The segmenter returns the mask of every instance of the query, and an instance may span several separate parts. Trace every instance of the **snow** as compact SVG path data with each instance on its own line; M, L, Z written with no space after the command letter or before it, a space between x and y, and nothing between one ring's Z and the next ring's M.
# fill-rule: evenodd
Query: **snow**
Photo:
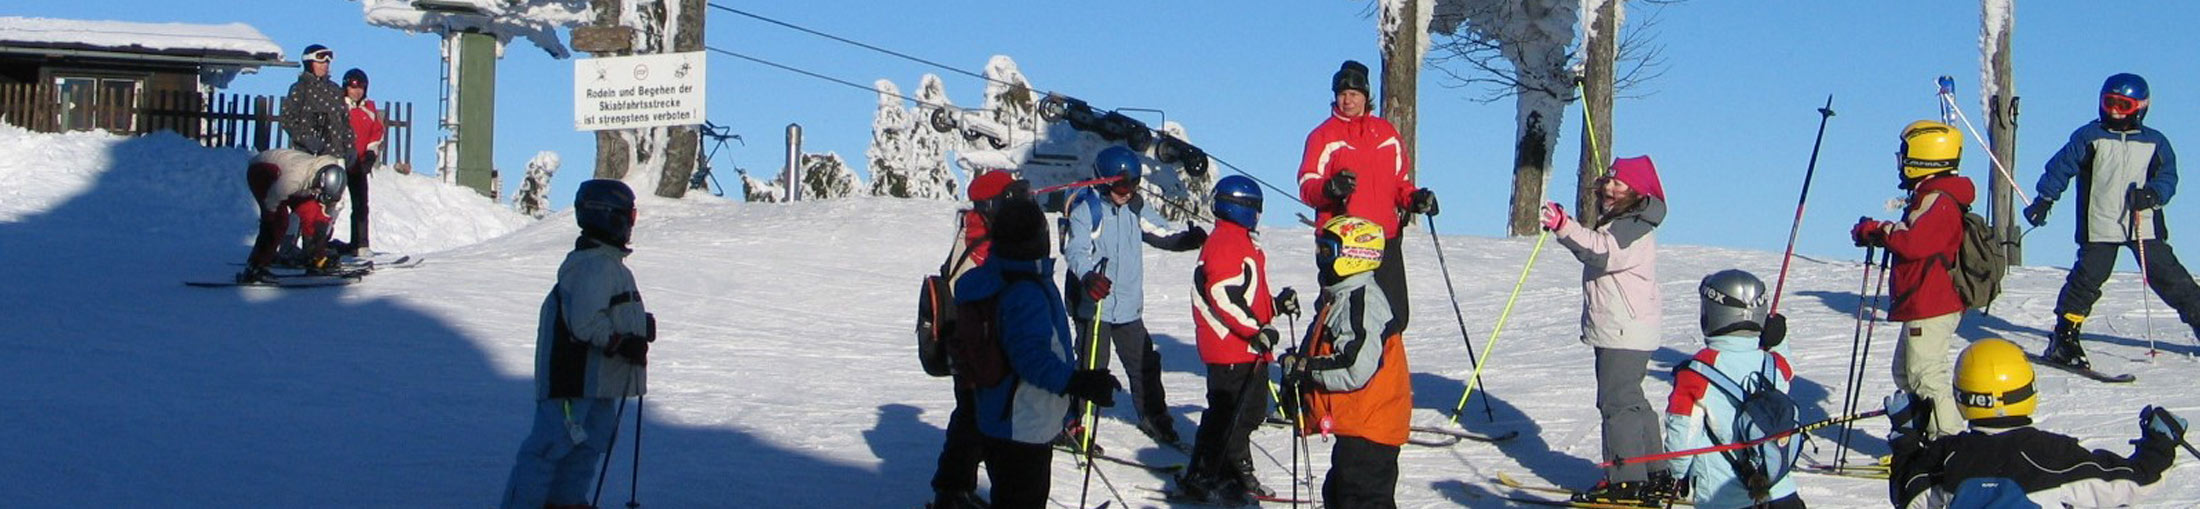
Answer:
M1994 55L2000 50L1999 45L2003 31L2008 30L2014 26L2014 7L2011 0L1981 0L1980 69L1980 111L1987 112L1992 111L1994 97L2000 93L1993 69Z
M383 271L352 287L304 290L186 288L181 279L226 278L247 249L254 215L240 179L245 151L200 148L174 135L35 134L0 126L0 280L2 371L11 375L0 418L13 441L0 451L0 478L10 479L10 507L479 507L495 505L528 422L537 306L577 232L568 210L535 222L432 177L375 175L376 248L428 257L419 268ZM663 335L653 348L638 502L653 507L911 507L924 501L952 395L947 380L924 377L913 356L914 285L936 267L953 232L952 201L863 198L767 204L644 196L631 264ZM1585 487L1596 479L1597 424L1588 348L1578 343L1579 266L1554 243L1545 246L1503 335L1491 350L1482 344L1535 241L1456 236L1441 238L1470 339L1490 361L1463 421L1469 430L1522 432L1512 443L1404 448L1398 491L1402 507L1498 507L1495 473ZM2135 273L2112 277L2089 327L2094 361L2109 371L2136 373L2137 383L2110 387L2046 369L2039 373L2042 427L2079 436L2086 445L2128 454L2140 405L2159 403L2188 416L2200 414L2200 394L2185 387L2200 350L2170 312L2146 312ZM1862 273L1858 261L1798 258L1788 284L1797 396L1810 420L1839 409ZM1418 424L1443 425L1471 370L1428 237L1409 233L1405 240L1416 320L1407 334ZM1146 318L1161 350L1169 405L1187 436L1204 404L1187 300L1194 255L1149 251ZM1665 345L1654 362L1668 366L1697 349L1691 288L1703 274L1738 266L1768 278L1779 269L1779 253L1669 245L1661 247ZM2030 350L2041 348L2063 269L2020 267L2012 272L1993 316L1971 316L1959 332L1966 339L2007 336ZM1313 292L1310 231L1289 225L1290 207L1275 207L1265 240L1276 284ZM1884 507L1885 486L1877 481L1805 475L1801 493L1814 507ZM1159 462L1185 461L1132 432L1122 406L1108 411L1098 439L1112 452ZM1255 462L1267 485L1289 493L1287 433L1265 427L1254 433ZM1896 327L1877 325L1860 408L1870 409L1893 388L1888 369ZM2200 506L2200 468L2170 470L2147 507ZM1157 505L1140 488L1161 485L1157 474L1105 463L1098 466L1132 508ZM1083 473L1059 454L1051 471L1055 506L1075 504ZM607 476L604 505L628 498L630 429ZM1863 421L1852 445L1866 454L1884 453L1885 421ZM1329 439L1312 438L1315 482L1327 467ZM1658 372L1644 384L1652 400L1663 400L1670 378ZM1804 450L1821 458L1833 454L1830 429ZM2147 358L2149 323L2165 356ZM1105 484L1093 482L1092 503L1113 498ZM1496 422L1483 420L1483 394L1490 396Z
M106 49L166 52L186 51L195 52L235 52L263 58L280 58L284 52L282 48L256 29L243 23L231 23L215 25L175 23L151 23L60 19L10 16L0 16L0 40L13 42L88 46Z
M524 38L557 59L568 58L572 53L563 43L557 30L591 22L594 16L588 0L446 0L441 3L467 4L482 14L465 14L425 11L415 8L413 0L360 0L365 21L369 24L415 33L442 34L465 31L475 31L496 36L500 52L515 37Z

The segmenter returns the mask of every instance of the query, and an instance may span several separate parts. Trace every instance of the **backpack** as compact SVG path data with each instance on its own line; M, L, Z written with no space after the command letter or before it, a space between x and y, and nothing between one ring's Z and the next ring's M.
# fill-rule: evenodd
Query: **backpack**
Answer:
M957 302L950 306L958 320L944 341L944 346L963 387L972 389L992 387L1006 378L1010 369L1001 341L1001 332L998 321L999 299L1017 284L1041 282L1037 274L1002 272L1002 276L1006 282L1001 291L988 298L965 302Z
M1718 425L1707 426L1706 430L1714 444L1761 442L1751 446L1721 453L1744 485L1752 499L1759 502L1769 501L1772 486L1787 476L1800 456L1802 438L1791 436L1776 440L1762 440L1772 435L1795 429L1800 425L1798 408L1794 401L1774 383L1772 376L1777 376L1779 354L1766 351L1762 369L1738 383L1704 361L1692 359L1675 368L1696 372L1727 397L1736 410L1732 424L1722 438Z
M2006 244L1983 216L1971 211L1969 206L1958 204L1962 217L1962 239L1955 257L1947 260L1956 292L1967 309L1986 309L1997 298L2002 289L2002 280L2007 271Z
M959 256L951 255L949 259L943 262L936 275L928 275L921 281L917 306L916 336L919 360L926 374L933 377L946 377L952 373L948 351L943 345L943 339L950 337L956 329L958 315L952 293L952 282L949 278L971 260L975 242L964 246ZM962 228L958 226L958 239L963 234Z

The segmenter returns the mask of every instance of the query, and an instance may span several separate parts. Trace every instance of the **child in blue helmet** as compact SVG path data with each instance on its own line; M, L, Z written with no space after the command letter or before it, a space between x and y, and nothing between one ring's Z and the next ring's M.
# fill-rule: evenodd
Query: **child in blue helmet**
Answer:
M1249 435L1264 420L1269 400L1265 391L1272 350L1280 335L1271 324L1277 316L1298 314L1295 291L1287 288L1271 299L1265 254L1258 242L1258 221L1262 208L1262 192L1249 177L1235 175L1220 179L1214 190L1215 229L1201 250L1199 264L1194 270L1192 303L1198 351L1207 369L1207 406L1198 427L1189 470L1178 482L1185 497L1227 505L1245 505L1250 495L1271 496L1275 493L1257 480L1250 455Z

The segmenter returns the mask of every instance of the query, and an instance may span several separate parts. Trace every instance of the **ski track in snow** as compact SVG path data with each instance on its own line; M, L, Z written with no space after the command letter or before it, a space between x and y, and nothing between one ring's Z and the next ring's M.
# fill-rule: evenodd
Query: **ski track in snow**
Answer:
M241 178L244 151L200 149L173 136L44 135L0 126L0 235L0 323L8 324L0 366L16 383L0 397L0 426L20 439L0 452L0 478L13 479L10 505L26 507L255 506L439 507L495 504L530 413L536 312L578 230L564 211L537 223L431 178L379 172L374 178L376 248L431 258L418 269L384 271L346 288L285 291L184 288L178 279L226 276L249 246L253 218ZM750 206L705 197L683 201L645 199L631 264L663 334L653 349L638 502L657 507L884 507L922 504L952 400L947 380L925 377L913 358L914 285L943 258L953 226L949 202L871 198ZM1478 355L1492 356L1460 420L1469 430L1523 432L1509 443L1404 448L1398 490L1402 507L1503 506L1494 473L1583 487L1597 480L1598 435L1588 348L1579 343L1580 267L1556 241L1547 244L1494 350L1485 343L1535 239L1443 238L1468 337ZM2152 403L2200 415L2200 395L2183 388L2199 348L2171 310L2154 301L2151 324L2164 355L2149 360L2136 273L2110 279L2087 344L2104 371L2137 373L2137 383L2114 387L2041 370L2042 426L2127 454L2139 406ZM1862 269L1854 253L1796 259L1785 299L1806 419L1839 412ZM1445 425L1471 371L1429 239L1423 229L1405 235L1414 317L1406 339L1415 387L1415 424ZM1190 437L1205 398L1187 299L1194 255L1148 251L1145 317L1163 354L1163 378L1179 431ZM1700 348L1692 286L1704 274L1734 266L1774 278L1779 253L1668 245L1659 253L1665 340L1653 363L1668 367ZM2029 349L2041 348L2063 269L2026 266L2013 271L1993 316L1971 315L1959 333L1965 338L2006 337ZM1291 286L1313 300L1310 230L1281 225L1263 237L1276 287ZM1883 507L1885 487L1870 481L1804 475L1802 493L1816 507ZM1156 463L1184 460L1133 431L1123 406L1105 410L1099 439L1111 452ZM1873 410L1888 391L1896 325L1878 325L1857 408ZM1254 433L1262 481L1289 494L1292 437L1278 428ZM2173 468L2148 507L2200 505L2195 468ZM1162 485L1161 473L1101 463L1130 506L1151 506L1135 487ZM607 505L628 496L630 429L623 433L603 497ZM1055 505L1075 504L1083 473L1058 454L1052 475ZM1884 420L1860 421L1850 443L1861 454L1884 454ZM1311 438L1314 486L1327 468L1330 440ZM1808 453L1830 457L1837 428L1816 432ZM1654 371L1644 390L1661 407L1671 376ZM1115 498L1095 481L1091 501ZM1810 234L1840 234L1816 222Z

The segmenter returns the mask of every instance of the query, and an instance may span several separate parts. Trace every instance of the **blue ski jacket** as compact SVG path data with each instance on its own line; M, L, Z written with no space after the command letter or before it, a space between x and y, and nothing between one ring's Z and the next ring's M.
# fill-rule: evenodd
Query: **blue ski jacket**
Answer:
M1166 219L1144 205L1142 197L1134 195L1129 201L1120 205L1097 191L1088 188L1076 192L1065 206L1066 224L1062 234L1065 238L1061 248L1068 265L1067 279L1076 281L1093 271L1102 260L1107 260L1105 275L1111 282L1111 291L1105 299L1102 320L1113 325L1142 320L1143 294L1143 244L1171 251L1187 251L1204 245L1205 233L1191 230L1173 230ZM1083 320L1094 316L1093 300L1073 294L1075 316Z
M1032 444L1045 444L1061 432L1072 399L1065 394L1074 365L1072 334L1066 319L1067 313L1059 290L1047 276L1053 273L1053 260L1016 260L994 254L983 264L970 270L954 283L956 302L973 302L998 296L996 321L1000 336L999 341L1009 365L1009 373L994 385L976 390L976 424L985 436ZM1003 273L1023 273L1034 276L1028 281L1008 282Z
M2161 204L2167 204L2176 193L2177 179L2175 154L2168 139L2159 131L2143 126L2131 131L2110 131L2096 120L2078 128L2060 150L2049 159L2036 187L2039 197L2052 201L2059 200L2073 177L2078 179L2077 190L2078 209L2083 214L2076 224L2076 241L2080 243L2124 243L2133 240L2166 239L2168 232L2162 222L2160 205L2142 212L2135 228L2125 195L2134 184L2155 191Z
M1664 428L1665 450L1678 451L1715 445L1708 433L1714 432L1730 442L1737 410L1733 401L1701 375L1689 370L1676 368L1673 392L1669 398ZM1742 508L1754 505L1746 488L1730 464L1718 453L1673 458L1667 462L1675 477L1692 477L1691 492L1694 506L1705 509ZM1707 347L1696 353L1694 359L1709 364L1731 380L1740 381L1762 372L1766 353L1758 348L1758 338L1751 334L1714 336L1706 339ZM1793 372L1783 358L1774 363L1781 372L1767 376L1780 391L1789 391ZM1790 475L1773 484L1769 499L1781 499L1797 492L1794 476ZM1785 350L1785 343L1774 350Z

